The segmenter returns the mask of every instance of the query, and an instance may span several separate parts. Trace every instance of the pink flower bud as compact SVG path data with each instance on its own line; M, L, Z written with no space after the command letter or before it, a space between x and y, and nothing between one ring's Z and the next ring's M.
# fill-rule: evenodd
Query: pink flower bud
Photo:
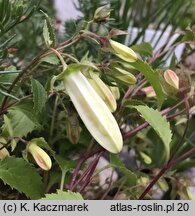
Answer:
M147 86L149 87L145 87L140 90L145 93L147 97L155 97L156 95L156 94L152 86Z
M179 78L175 72L171 70L166 70L164 73L164 78L167 83L171 86L178 90L179 88Z
M32 155L38 166L44 170L48 171L49 170L51 169L52 163L50 158L48 154L42 149L34 142L30 142L28 146L28 150Z

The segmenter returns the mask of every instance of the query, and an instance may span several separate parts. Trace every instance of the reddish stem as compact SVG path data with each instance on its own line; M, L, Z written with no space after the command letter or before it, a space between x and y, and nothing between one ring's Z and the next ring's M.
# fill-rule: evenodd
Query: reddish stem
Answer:
M81 193L86 187L90 182L91 178L98 163L101 156L102 156L103 152L99 152L96 158L92 164L91 165L88 173L85 179L84 183L80 189L79 192Z
M123 135L124 140L125 140L133 136L138 132L145 128L149 125L148 122L144 122L144 123L129 131L124 134ZM164 109L166 110L161 111L162 116L163 116L167 114L178 107L183 103L185 102L185 99L182 100L172 107L170 108ZM168 117L166 118L172 118L172 116Z
M71 181L69 186L69 190L72 191L72 189L76 182L77 177L81 168L81 167L86 160L96 154L100 152L104 152L105 150L102 148L100 148L94 151L90 152L87 154L81 157L73 173Z
M179 142L179 143L174 151L171 155L168 161L163 167L160 172L156 175L146 188L139 198L139 199L143 199L148 193L150 190L155 184L163 175L167 170L177 163L191 154L195 151L195 147L190 150L179 157L175 159L173 159L176 154L179 150L183 144L184 143L184 139L186 135L189 125L189 111L190 107L188 99L188 97L184 97L183 101L185 102L186 111L187 121L185 129L183 134Z

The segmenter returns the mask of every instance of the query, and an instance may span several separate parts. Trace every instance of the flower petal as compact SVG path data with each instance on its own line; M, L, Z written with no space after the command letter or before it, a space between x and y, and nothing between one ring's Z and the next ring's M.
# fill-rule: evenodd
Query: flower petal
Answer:
M91 79L89 79L90 84L91 84L94 89L106 104L112 113L113 112L116 110L117 106L116 101L111 91L105 83L100 79L98 75L92 72L90 73Z
M65 77L64 82L65 88L71 99L77 111L88 130L97 142L109 151L113 153L117 153L121 151L123 144L122 136L118 125L115 119L106 105L90 84L83 74L79 71L69 75Z

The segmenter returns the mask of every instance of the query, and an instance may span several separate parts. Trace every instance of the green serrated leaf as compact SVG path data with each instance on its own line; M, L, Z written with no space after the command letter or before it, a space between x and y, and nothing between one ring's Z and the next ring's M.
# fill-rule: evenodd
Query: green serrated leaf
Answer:
M140 54L145 56L149 56L152 57L153 53L153 49L150 43L142 42L144 43L133 45L135 46L131 46L131 47L134 51L139 53Z
M59 60L55 54L50 54L52 55L49 55L41 59L43 60L40 61L45 62L46 62L53 65L58 65L60 61Z
M152 86L157 96L158 104L159 111L165 99L165 95L162 87L161 84L160 74L152 69L149 64L146 63L139 59L135 62L132 62L131 65L135 67L138 70L145 76L148 81Z
M130 170L126 168L122 161L117 157L118 156L114 154L110 154L110 165L113 167L115 167L126 176L128 183L129 184L133 186L134 185L136 185L137 180L137 176Z
M33 110L34 108L35 112L39 112L38 113L42 111L42 110L45 105L47 98L47 94L44 88L38 80L32 79L31 82L32 89L33 95L33 99L34 105Z
M67 192L59 190L57 190L57 193L47 194L45 194L45 198L40 199L43 200L83 200L83 198L80 193L76 193L68 191Z
M144 106L141 105L137 106L133 106L133 108L137 109L137 111L141 113L142 116L150 125L156 132L162 140L163 141L166 154L166 158L168 159L170 151L170 143L172 140L172 133L170 129L170 125L167 121L165 117L162 116L158 110L154 110L154 109L147 106Z
M45 19L43 29L43 36L45 43L48 47L52 44L52 40L50 38L49 30L48 29L47 22Z
M56 156L54 157L60 168L63 172L66 172L72 170L75 166L77 162L76 161L68 160L67 160L62 157L58 155L54 155Z
M17 189L20 193L25 193L26 196L31 198L32 199L38 199L42 197L43 195L43 190L44 186L41 180L41 178L38 174L35 168L31 166L28 162L21 158L16 158L14 156L10 157L6 157L4 160L0 161L0 177L3 181L4 183L9 185L13 188Z
M47 14L42 11L40 11L44 14L45 18L45 21L43 31L45 31L45 32L44 35L45 33L44 39L46 43L46 45L50 45L48 46L52 45L54 48L56 45L56 39L55 30L53 26L52 22L50 18ZM45 30L44 29L45 27Z
M6 123L5 121L4 124L2 127L3 131L2 134L6 137L14 136L21 137L26 136L27 134L40 127L40 125L38 121L36 113L32 110L33 104L31 100L27 100L29 101L24 101L19 103L8 110L8 114L6 116L9 120L10 124L9 124L13 131L13 132L11 135L9 131L10 131Z

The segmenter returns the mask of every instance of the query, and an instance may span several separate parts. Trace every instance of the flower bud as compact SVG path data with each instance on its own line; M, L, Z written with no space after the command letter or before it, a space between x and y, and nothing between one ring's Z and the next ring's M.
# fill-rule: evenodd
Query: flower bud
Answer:
M131 85L136 83L137 81L136 77L132 74L129 72L127 72L127 71L117 67L115 67L116 70L114 72L114 77L118 79L119 80L120 80L126 84Z
M81 131L80 129L78 115L76 111L73 106L70 106L67 110L68 114L67 117L66 126L66 130L67 136L71 143L74 144L78 143L80 136L80 131Z
M115 52L115 53L117 56L125 61L129 62L133 62L137 60L137 56L135 52L130 48L120 43L110 39L110 41L109 39L110 45Z
M147 97L155 97L156 95L156 94L152 86L147 86L149 87L145 87L141 89L142 93L143 91Z
M179 92L183 93L181 94L186 94L190 92L192 88L191 89L192 85L192 80L189 69L184 66L179 66L181 67L176 69L178 77L179 77Z
M0 160L1 160L10 155L7 149L5 148L7 147L2 147L4 146L2 145L7 143L5 139L2 137L0 137L0 150L1 148L0 153Z
M28 145L28 153L29 151L32 155L34 159L40 168L42 168L42 169L47 171L51 169L52 164L51 159L47 153L42 149L34 142L30 142Z
M66 91L70 97L73 104L83 122L88 130L97 142L109 151L113 153L117 153L121 151L123 144L122 136L118 125L115 119L108 108L104 102L101 98L92 87L85 76L79 71L74 72L69 74L64 77L64 84Z
M108 86L112 93L115 99L118 100L120 99L120 92L118 87L116 86Z
M164 73L164 78L167 83L171 86L178 90L179 88L179 79L177 75L174 71L170 70L166 70Z
M140 152L140 155L145 163L147 164L151 164L152 162L151 156L150 158L146 153L142 152Z
M91 79L88 79L90 83L94 89L102 99L108 107L112 113L113 112L116 110L117 106L116 101L112 93L105 83L100 79L98 75L92 72L90 72L90 75Z
M108 9L107 6L103 6L98 8L97 8L94 14L94 20L97 22L102 22L107 20L110 16L111 9Z

